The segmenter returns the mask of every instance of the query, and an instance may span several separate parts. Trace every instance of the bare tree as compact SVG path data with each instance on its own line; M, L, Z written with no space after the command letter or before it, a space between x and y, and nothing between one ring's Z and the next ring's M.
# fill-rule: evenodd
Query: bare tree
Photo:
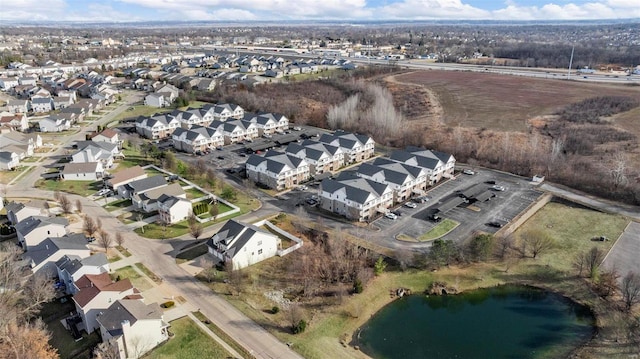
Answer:
M98 241L99 245L107 252L109 248L110 248L112 244L112 240L111 235L107 232L101 229L99 232L100 237Z
M195 240L199 240L197 239L202 235L203 229L202 225L199 223L197 219L193 213L192 212L188 218L189 232Z
M199 262L200 266L202 269L201 275L209 282L213 281L212 280L216 275L214 261L206 255L204 255L200 257Z
M513 249L513 245L514 239L512 236L502 236L498 238L497 239L497 257L502 260L504 260L508 258L511 250Z
M219 208L217 204L218 203L212 203L209 207L209 213L215 221L219 213Z
M628 312L632 309L634 305L640 303L640 276L635 273L636 272L629 271L622 280L620 288L622 295L623 301Z
M54 199L55 200L59 202L60 200L60 196L61 198L62 194L59 190L55 190L53 195Z
M83 212L82 211L82 201L81 203L80 199L77 199L75 203L76 211L79 213Z
M71 203L67 196L65 195L60 195L58 201L62 210L65 214L67 214L71 213L72 208L71 207Z
M112 338L108 341L102 342L98 344L94 350L93 354L96 359L120 359L120 354L118 350L116 342Z
M583 273L585 267L586 267L587 257L585 253L576 253L574 257L572 263L573 268L577 270L578 272L578 276L581 277Z
M585 256L586 269L588 270L589 275L592 280L598 277L598 271L602 262L604 259L605 253L597 247L593 247L591 250L584 254Z
M118 247L122 247L125 241L125 239L121 232L117 232L115 236L115 242Z
M50 215L50 205L48 201L44 201L43 208L45 209L47 216Z
M99 228L93 218L88 216L85 216L83 222L83 229L87 234L87 235L92 238Z
M98 229L102 229L102 222L100 218L98 217L96 217L95 222Z
M532 258L536 259L540 255L547 252L555 247L555 241L546 233L542 231L536 230L530 230L525 232L521 235L521 239L526 242L529 249L531 253Z
M614 269L610 270L603 270L599 273L597 282L595 286L596 292L602 297L606 299L614 294L618 287L618 283L619 275Z

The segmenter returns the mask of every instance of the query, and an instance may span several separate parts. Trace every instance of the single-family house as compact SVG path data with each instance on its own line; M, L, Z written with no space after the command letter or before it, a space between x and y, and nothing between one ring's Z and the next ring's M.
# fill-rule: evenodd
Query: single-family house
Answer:
M171 195L162 194L157 200L158 213L161 221L163 223L173 224L187 219L193 212L192 202L182 197Z
M51 115L44 118L39 121L38 122L40 132L60 132L68 130L71 128L71 121L68 120L57 115Z
M118 187L119 195L124 198L131 198L135 195L138 195L147 191L166 186L167 182L163 175L158 175L154 176L132 181L126 184Z
M19 165L20 156L17 152L0 149L0 170L12 170Z
M129 168L124 169L113 174L107 181L107 185L112 188L115 192L119 192L120 187L125 185L131 182L142 179L147 178L147 173L139 166L134 166Z
M7 216L11 224L15 225L25 219L32 216L41 216L46 214L46 206L45 201L41 200L31 200L25 203L12 201L6 204L5 209L6 207Z
M53 98L54 104L54 109L56 110L60 110L65 108L73 104L71 97L67 96L58 96Z
M372 157L375 150L375 141L369 136L352 133L341 131L337 131L332 134L323 134L318 141L339 147L341 148L345 156L345 164L349 164L364 161Z
M31 109L31 105L29 100L25 99L12 99L7 102L7 107L9 112L14 113L24 113L22 114L29 112Z
M26 76L24 77L19 77L18 79L19 85L28 85L35 86L37 82L37 78L35 77Z
M304 159L280 152L274 151L269 151L263 156L252 154L246 162L246 169L247 177L256 183L260 183L270 188L278 190L282 190L293 187L308 180L310 175L309 165Z
M148 213L153 212L158 210L158 199L163 195L173 196L181 198L186 198L186 194L179 183L176 182L171 184L135 194L131 197L133 205L138 209Z
M351 220L364 221L368 221L376 217L376 215L384 213L393 205L393 191L388 185L365 178L360 177L350 172L342 172L334 179L327 178L322 180L319 191L319 199L320 207L325 210L342 215Z
M231 219L224 224L222 228L207 241L208 252L221 262L226 263L230 261L234 270L238 270L275 256L281 245L281 241L279 237L265 230L259 228L251 224L244 223Z
M118 145L120 147L121 145L121 141L120 141L118 132L112 129L108 128L106 129L105 129L101 132L96 134L91 137L91 140L95 142L106 142Z
M0 89L7 91L13 88L14 87L19 85L19 80L15 77L0 77Z
M64 168L62 172L62 178L65 180L90 181L96 181L102 178L104 173L102 162L83 162L77 163L74 162L65 164Z
M118 300L127 298L136 299L141 299L138 290L134 288L130 280L126 278L116 282L112 281L108 273L96 274L98 275L86 274L79 279L74 284L77 290L73 298L76 310L82 322L82 327L86 332L90 333L99 328L99 325L96 318L102 312L108 309L112 304Z
M0 116L0 130L8 129L14 131L26 131L29 127L29 123L27 117L24 113L8 116Z
M78 149L79 150L72 155L72 163L101 162L104 169L112 168L114 159L121 156L121 152L116 144L105 142L82 141L77 143Z
M49 278L53 278L57 275L56 262L65 256L75 256L81 258L85 258L90 256L91 252L87 245L87 237L83 234L74 233L58 237L48 237L38 244L27 247L27 251L23 254L23 258L30 267L34 274L44 275Z
M282 70L278 69L267 69L265 72L264 76L266 77L277 78L281 78L284 76L284 72Z
M141 300L131 299L124 299L116 301L97 317L103 342L112 342L119 359L139 358L169 338L168 325L163 319L163 313L158 303L146 304Z
M74 283L84 275L89 274L97 275L103 273L110 273L110 268L108 259L105 253L96 253L87 257L82 257L74 255L65 255L58 259L55 263L59 283L63 285L66 294L72 295L76 293L78 290Z
M16 231L18 240L24 250L28 250L28 248L37 245L49 237L60 237L67 234L67 227L69 223L67 219L62 217L31 216L15 224Z
M40 113L44 113L48 112L53 111L54 107L54 103L52 98L48 97L46 98L36 98L32 99L30 105L33 112Z
M179 94L179 89L174 86L170 84L166 84L160 88L155 92L158 94L162 94L169 104L172 103L178 98Z
M40 135L36 133L27 134L14 131L4 133L0 133L0 150L11 150L16 152L20 155L20 159L33 155L35 149L42 147L42 139Z
M166 101L164 95L159 93L150 93L145 97L144 104L147 106L155 107L160 108L164 107L170 104L170 102Z

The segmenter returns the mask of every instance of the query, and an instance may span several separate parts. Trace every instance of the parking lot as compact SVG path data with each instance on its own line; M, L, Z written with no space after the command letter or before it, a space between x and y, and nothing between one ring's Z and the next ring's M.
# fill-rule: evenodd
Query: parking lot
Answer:
M491 222L505 224L509 222L540 197L542 193L536 190L530 182L515 176L487 170L483 170L473 175L460 174L455 179L444 182L427 192L427 196L429 200L425 203L419 203L415 209L400 206L393 210L402 214L395 220L384 217L379 218L370 225L372 230L377 230L375 236L383 240L393 241L400 233L415 238L422 235L435 227L437 223L428 219L430 215L435 214L444 219L450 219L460 224L443 238L448 239L466 238L474 232L479 231L494 233L498 231L500 227L487 225ZM436 210L450 199L459 196L461 192L479 183L479 188L488 190L495 196L484 202L464 203L443 213ZM505 191L491 190L493 186L505 186Z

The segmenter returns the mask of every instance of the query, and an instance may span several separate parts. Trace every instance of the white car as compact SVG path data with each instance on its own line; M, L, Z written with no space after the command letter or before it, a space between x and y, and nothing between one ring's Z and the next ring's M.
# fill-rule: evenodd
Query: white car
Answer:
M101 189L101 190L97 192L97 196L104 196L110 192L112 190L104 188L106 189Z
M495 185L491 187L493 190L498 191L505 191L505 187L497 185Z
M308 190L308 187L304 185L300 185L299 187L298 185L298 190L304 191Z
M403 205L408 208L412 208L412 209L417 207L417 204L413 202L408 202Z
M385 217L392 220L396 220L398 217L394 213L390 213L390 212L385 214Z
M475 175L476 172L473 171L469 169L465 169L464 171L463 169L463 174L470 175Z

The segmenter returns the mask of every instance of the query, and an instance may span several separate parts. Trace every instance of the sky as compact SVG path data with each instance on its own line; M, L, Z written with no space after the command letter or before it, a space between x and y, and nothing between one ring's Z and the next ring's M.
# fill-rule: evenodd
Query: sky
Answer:
M530 20L583 20L640 18L640 0L0 0L0 23L8 21L79 21L93 22L168 21L236 21L312 20Z

